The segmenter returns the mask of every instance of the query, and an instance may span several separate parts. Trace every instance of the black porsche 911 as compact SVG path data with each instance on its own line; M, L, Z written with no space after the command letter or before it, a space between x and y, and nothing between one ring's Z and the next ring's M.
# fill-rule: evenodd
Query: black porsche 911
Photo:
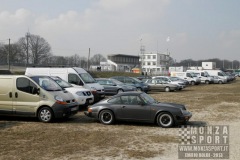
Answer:
M142 92L123 92L107 99L101 101L93 105L88 107L88 111L84 112L86 116L98 119L101 123L106 124L112 124L116 121L114 120L136 121L153 123L157 123L160 126L166 128L171 127L174 125L185 124L192 116L191 112L187 111L185 106L180 104L168 103L164 103L158 102L146 93Z

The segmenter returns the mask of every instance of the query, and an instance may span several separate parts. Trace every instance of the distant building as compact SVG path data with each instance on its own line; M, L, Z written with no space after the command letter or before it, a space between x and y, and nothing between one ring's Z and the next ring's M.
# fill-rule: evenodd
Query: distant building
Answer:
M107 71L105 70L112 71L122 71L131 72L133 68L135 68L139 67L139 56L128 55L120 54L112 54L107 56L107 62L102 62L100 63L101 69Z
M169 65L171 64L173 60L170 56L170 54L165 53L159 54L161 53L146 53L142 55L140 61L142 66L142 70L144 73L151 74L161 74L166 72L167 75Z
M216 62L202 62L202 68L207 70L208 69L216 69Z
M185 72L187 69L187 67L181 66L179 67L169 67L169 72Z

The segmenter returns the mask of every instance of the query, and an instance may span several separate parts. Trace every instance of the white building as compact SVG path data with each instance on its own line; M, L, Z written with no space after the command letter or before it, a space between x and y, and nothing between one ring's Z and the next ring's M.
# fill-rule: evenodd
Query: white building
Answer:
M202 68L205 69L210 69L213 70L211 69L216 69L216 62L202 62Z
M162 53L164 54L156 53L144 53L144 54L140 56L140 63L142 67L142 71L145 73L154 75L161 74L166 74L168 73L168 69L167 68L170 64L172 60L172 57L171 59L170 54Z

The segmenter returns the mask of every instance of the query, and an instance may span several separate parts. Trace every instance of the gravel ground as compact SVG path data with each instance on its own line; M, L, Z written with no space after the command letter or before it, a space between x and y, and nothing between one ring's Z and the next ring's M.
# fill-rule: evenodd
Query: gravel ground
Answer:
M161 128L154 124L131 123L125 122L118 122L113 125L102 125L96 120L86 117L81 110L77 115L67 120L58 120L52 123L43 123L39 122L34 118L4 117L0 117L0 159L8 160L17 159L53 159L57 160L61 159L72 160L84 159L88 160L93 159L149 159L161 159L168 160L178 159L178 151L179 139L178 135L179 127L168 128L168 129ZM182 91L165 93L165 92L148 93L160 102L171 102L185 104L190 112L192 112L193 116L188 125L193 126L220 125L229 125L230 131L230 159L235 160L240 160L240 140L239 136L240 130L240 99L240 78L230 84L218 85L213 84L207 85L190 86Z

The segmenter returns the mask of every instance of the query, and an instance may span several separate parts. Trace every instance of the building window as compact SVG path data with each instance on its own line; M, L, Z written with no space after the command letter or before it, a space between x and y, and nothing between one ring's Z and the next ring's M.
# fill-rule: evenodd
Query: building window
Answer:
M147 65L151 65L151 63L149 62L147 62Z
M153 65L156 65L156 62L152 62Z
M148 54L147 59L151 59L151 56L149 55Z
M156 59L156 55L153 55L153 59Z

